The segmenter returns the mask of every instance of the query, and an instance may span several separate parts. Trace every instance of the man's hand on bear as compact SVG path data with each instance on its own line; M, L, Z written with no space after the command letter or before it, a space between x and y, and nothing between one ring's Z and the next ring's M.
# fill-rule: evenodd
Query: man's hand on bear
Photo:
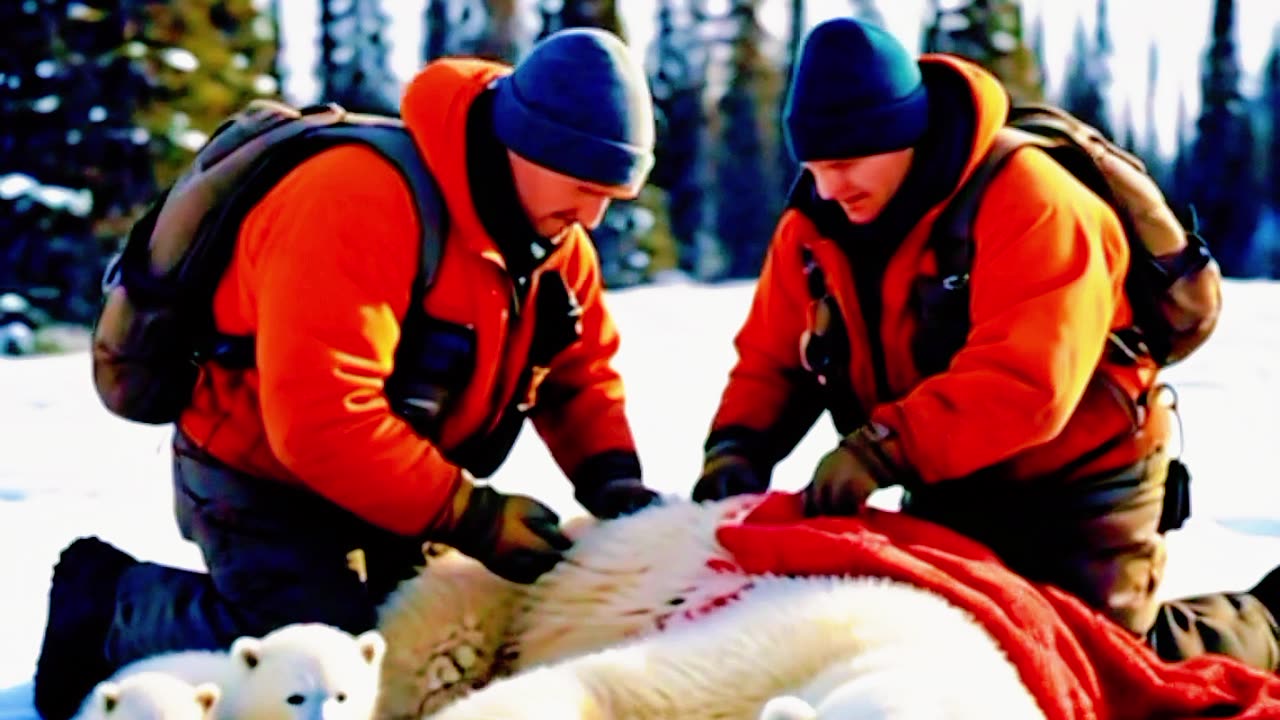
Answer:
M602 483L594 488L579 488L575 497L583 507L594 516L601 519L611 519L631 514L660 501L658 494L644 485L639 478L621 478Z
M810 484L803 490L806 516L833 515L855 515L873 492L878 488L903 483L910 472L901 459L896 440L888 427L873 422L859 428L842 439L839 445L820 460Z
M449 517L437 531L429 531L427 539L444 543L477 560L492 572L510 581L525 584L531 583L555 566L573 543L561 532L559 516L539 501L527 496L503 494L486 486L476 486L464 472L454 498Z
M702 473L692 489L691 498L696 502L714 501L737 495L763 492L768 489L767 481L762 478L748 458L734 444L724 444L726 446L714 448L706 454Z

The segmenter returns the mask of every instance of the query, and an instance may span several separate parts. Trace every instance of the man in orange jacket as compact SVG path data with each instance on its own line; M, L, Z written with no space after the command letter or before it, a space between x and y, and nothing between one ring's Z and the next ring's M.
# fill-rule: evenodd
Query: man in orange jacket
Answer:
M606 518L634 511L658 498L643 485L619 376L611 364L620 339L603 301L600 269L587 230L597 226L611 200L636 197L653 163L654 123L647 82L620 39L599 30L568 30L544 39L516 69L475 59L446 59L429 64L413 79L403 98L402 115L445 200L449 230L436 279L425 298L411 296L420 234L409 188L393 166L368 148L351 144L326 150L300 164L267 193L241 226L231 264L216 292L213 311L219 332L256 338L256 367L244 371L207 363L173 441L175 506L180 529L202 549L209 572L195 573L136 560L95 538L81 538L64 552L54 572L48 622L34 683L37 708L46 720L69 717L94 683L129 661L165 650L227 647L238 635L260 635L292 622L324 622L355 633L375 626L377 604L422 564L425 540L450 544L513 582L531 582L556 564L569 545L555 513L532 497L502 494L473 482L502 463L527 416L591 513ZM422 341L423 378L436 386L435 431L422 436L392 410L387 395L403 318L410 302L423 302L430 321Z
M1130 250L1115 211L1039 150L1018 151L992 181L983 198L974 229L975 255L969 280L971 328L957 354L942 363L921 354L931 338L920 327L913 292L937 265L926 240L939 213L980 161L1009 114L1008 98L996 78L970 62L939 54L915 60L885 30L841 18L819 25L806 38L786 103L785 135L804 172L776 229L748 317L736 338L737 358L707 440L704 470L692 493L699 500L766 489L773 465L790 452L824 409L830 412L842 440L819 464L804 494L812 514L853 514L878 487L905 486L905 511L939 522L987 543L1015 570L1035 580L1059 584L1137 634L1146 634L1166 658L1219 650L1270 670L1280 664L1280 633L1270 610L1252 594L1217 595L1160 605L1155 598L1166 560L1161 516L1168 467L1169 408L1157 401L1155 362L1122 360L1106 353L1109 333L1133 323L1124 289Z

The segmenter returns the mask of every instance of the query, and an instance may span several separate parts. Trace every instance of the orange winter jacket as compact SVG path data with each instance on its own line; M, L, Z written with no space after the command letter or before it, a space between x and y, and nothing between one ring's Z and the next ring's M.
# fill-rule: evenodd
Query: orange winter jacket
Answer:
M590 458L615 452L634 457L634 441L624 414L623 386L611 363L620 339L604 306L597 256L585 231L575 226L532 273L528 298L535 298L540 280L557 272L582 306L580 337L522 383L535 322L533 303L519 303L496 241L487 235L475 208L467 171L467 116L474 99L508 67L482 61L444 60L429 64L408 87L401 112L446 201L449 230L436 278L424 301L428 316L474 331L474 363L470 381L445 411L436 437L424 438L390 410L384 388L393 360L417 265L419 230L408 188L393 166L369 149L350 145L325 151L297 167L266 195L243 222L232 262L215 295L214 317L220 333L256 336L256 370L231 370L213 365L205 367L191 403L179 420L180 428L210 454L234 468L253 475L301 484L379 527L406 534L427 530L447 503L461 476L451 454L469 441L492 431L508 405L522 403L560 467L572 478Z
M881 277L877 336L869 339L848 254L801 209L788 208L779 221L748 316L735 341L738 356L713 423L708 446L739 433L775 444L770 463L790 451L817 415L791 412L797 398L814 386L800 359L811 301L801 251L808 247L825 276L828 291L837 303L849 338L848 374L853 397L826 396L819 401L836 414L832 402L857 403L857 416L880 422L896 432L901 459L927 483L974 475L1023 480L1064 472L1081 475L1126 466L1147 454L1168 435L1167 410L1146 407L1145 398L1156 376L1154 363L1116 364L1103 353L1110 330L1131 325L1131 309L1122 291L1130 256L1120 222L1110 208L1040 150L1023 150L1014 155L986 192L975 224L975 257L971 273L971 333L946 370L927 377L918 370L911 350L917 319L911 300L916 279L935 274L935 259L926 244L934 222L958 186L973 171L1007 117L1009 100L995 78L975 65L951 56L927 55L919 61L926 78L948 78L966 100L957 108L934 109L931 118L972 111L973 136L957 182L943 199L922 209L900 241ZM870 342L878 343L884 359L882 381L877 381Z

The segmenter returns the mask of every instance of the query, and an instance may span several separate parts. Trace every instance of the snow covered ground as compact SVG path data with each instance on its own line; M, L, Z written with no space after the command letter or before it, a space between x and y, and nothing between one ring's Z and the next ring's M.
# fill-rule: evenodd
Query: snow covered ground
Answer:
M29 687L45 615L50 572L60 549L78 535L96 534L136 555L187 567L200 567L198 552L179 538L170 510L168 427L141 426L114 418L100 406L91 385L89 359L83 352L46 358L0 359L0 590L5 618L0 625L0 720L35 720ZM1225 314L1215 337L1197 355L1166 373L1179 392L1186 437L1184 457L1193 472L1193 519L1171 537L1171 558L1165 589L1167 595L1247 587L1280 561L1280 475L1270 451L1280 445L1280 283L1232 282L1226 287ZM648 481L663 491L686 494L699 470L702 442L733 356L731 338L747 312L751 284L704 286L678 282L611 293L608 299L625 339L617 362L628 383L630 411ZM565 516L579 512L568 486L533 432L527 430L494 481L502 489L537 493ZM795 489L805 484L816 460L836 438L824 419L776 472L777 488Z

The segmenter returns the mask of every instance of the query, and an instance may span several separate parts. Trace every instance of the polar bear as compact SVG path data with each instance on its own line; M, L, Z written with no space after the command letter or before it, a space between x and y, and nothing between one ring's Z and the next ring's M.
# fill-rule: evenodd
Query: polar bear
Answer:
M423 573L402 583L380 608L378 626L388 642L378 714L379 720L404 720L424 717L497 677L651 633L693 608L710 605L745 584L745 577L712 569L733 567L732 557L713 540L717 524L754 506L755 500L734 498L703 506L677 498L667 498L660 512L649 510L600 524L590 517L575 517L564 523L565 532L577 543L563 562L532 585L518 585L501 579L470 558L451 550L432 554Z
M963 720L994 717L1027 720L1044 717L1015 670L993 640L970 616L931 592L881 578L799 577L756 577L736 601L696 619L603 650L528 669L480 689L432 716L436 720L529 719L553 717L565 720L756 719L769 702L780 696L794 696L817 707L815 718L891 718L895 720Z
M219 701L214 707L216 720L300 720L323 717L327 720L369 720L374 713L386 644L379 631L370 631L355 637L332 626L316 623L296 623L276 630L260 638L242 637L234 641L229 651L185 651L161 654L135 661L118 671L108 681L122 683L143 673L164 673L191 684L212 683L222 691Z
M392 649L385 667L380 718L634 718L883 717L965 718L978 711L985 717L1034 718L1043 716L1000 647L972 617L931 592L880 578L790 578L747 575L715 540L715 528L752 510L760 498L743 496L705 505L674 499L619 519L581 527L564 561L529 587L497 581L479 564L459 556L430 564L421 576L403 584L385 607L379 625Z
M74 720L212 720L213 710L220 697L219 687L211 683L205 683L195 686L166 673L154 672L140 672L116 681L104 681L99 683L84 702Z

